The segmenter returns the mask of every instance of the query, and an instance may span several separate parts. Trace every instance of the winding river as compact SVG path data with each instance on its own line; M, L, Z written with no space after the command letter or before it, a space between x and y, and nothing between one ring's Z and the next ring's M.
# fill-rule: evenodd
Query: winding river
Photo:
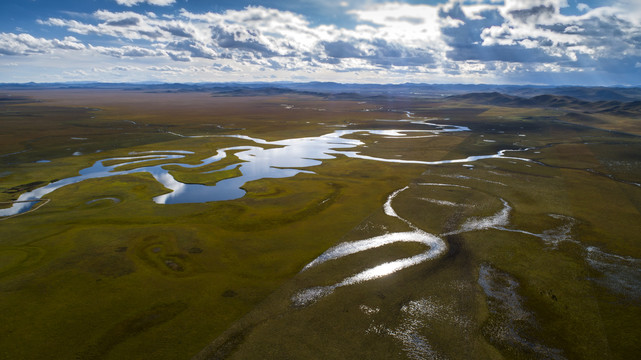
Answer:
M409 120L401 120L433 127L425 130L356 130L340 129L320 136L288 139L272 141L240 135L190 136L173 134L182 137L230 137L248 141L250 145L236 146L219 149L215 155L203 159L197 164L188 164L180 161L199 154L185 150L162 150L130 153L126 156L102 159L79 171L78 175L56 181L22 194L9 207L0 209L0 217L6 218L38 209L47 203L46 195L65 186L86 180L138 173L148 173L169 191L152 199L158 204L197 203L230 200L243 197L246 191L241 188L247 182L267 178L286 178L301 173L314 173L309 168L340 155L369 161L431 165L458 163L466 164L485 159L509 159L530 162L534 162L526 158L508 156L507 152L524 151L529 149L501 150L494 154L469 156L463 158L435 161L400 159L390 159L364 155L354 150L365 143L347 136L359 133L380 136L387 138L414 138L438 135L449 132L470 131L466 127L451 125L441 125L413 119L408 112ZM291 298L293 305L306 306L331 293L338 288L379 278L438 257L445 253L448 247L443 237L473 231L490 229L520 233L537 237L554 248L561 241L578 242L569 236L575 219L561 215L549 215L563 221L560 227L539 234L509 227L509 214L512 209L508 202L499 198L504 207L492 216L467 219L458 230L440 234L429 234L398 215L392 206L393 199L409 187L404 187L391 194L384 206L384 213L407 224L409 231L389 233L357 241L343 243L329 249L307 265L302 272L320 264L361 252L399 242L413 242L425 245L426 251L413 256L381 264L347 277L332 285L314 287L301 290ZM586 247L585 256L592 267L607 274L631 273L625 282L619 281L613 290L639 294L638 259L625 258L603 252L595 247ZM178 182L165 167L169 165L197 169L219 162L228 156L235 156L238 161L224 168L211 171L203 170L202 175L237 168L242 175L218 181L215 185L189 184ZM432 183L418 183L417 186L446 186L464 188L468 187L454 184ZM431 199L421 199L443 206L462 206L464 205ZM118 202L116 198L101 198L94 201L107 200Z
M325 160L332 159L339 155L371 161L414 164L436 165L450 163L467 163L489 158L505 158L531 161L527 159L507 156L508 150L502 150L494 154L467 157L458 159L431 161L380 158L361 154L353 149L365 144L359 140L348 138L348 135L360 133L396 138L407 137L411 133L427 133L433 135L449 132L469 131L466 127L451 125L443 125L421 122L434 129L416 130L351 130L343 129L319 136L270 141L242 135L219 135L215 137L233 137L251 142L252 146L236 146L219 149L216 155L204 159L194 165L183 163L178 160L197 155L190 151L181 150L153 151L132 153L125 157L108 158L96 161L93 165L79 171L79 175L52 182L47 185L22 194L10 207L0 209L0 217L13 216L28 211L46 195L65 186L86 180L138 173L148 173L170 192L156 197L152 200L159 204L195 203L230 200L242 197L246 194L242 187L247 182L265 178L280 178L291 177L299 173L314 173L303 169L319 165ZM237 168L242 176L224 179L211 186L199 184L188 184L177 181L165 167L171 165L186 168L201 168L219 161L227 157L229 152L233 152L239 161L225 168L204 173L209 173ZM267 145L266 149L259 145ZM120 170L126 166L128 170Z

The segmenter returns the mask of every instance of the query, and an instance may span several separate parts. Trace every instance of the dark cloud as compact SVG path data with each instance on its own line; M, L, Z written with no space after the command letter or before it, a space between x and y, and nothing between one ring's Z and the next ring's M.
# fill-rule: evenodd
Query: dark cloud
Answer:
M548 37L533 36L525 39L521 38L513 38L512 28L508 19L504 18L497 9L489 9L480 13L481 17L471 19L466 16L459 4L455 4L449 11L441 11L440 16L444 18L448 17L461 21L459 26L442 28L442 31L446 42L451 48L446 54L447 58L454 61L465 61L474 60L487 62L492 61L498 61L520 63L556 63L562 61L568 61L568 54L564 51L570 44L561 44ZM513 10L509 12L510 16L515 17L521 22L532 21L537 22L540 17L548 17L555 13L555 8L550 6L537 6L527 9ZM552 36L556 33L565 35L564 31L568 28L567 24L556 24L545 27L539 25L540 29L550 30ZM487 30L492 28L501 30L490 32L492 42L484 45L484 39L482 35L489 36ZM521 42L526 39L537 46L530 45L526 47ZM559 51L554 52L548 49L555 46Z
M26 55L39 53L43 53L46 51L40 50L27 50L25 51L0 44L0 55Z
M517 45L498 45L486 46L471 44L466 46L459 46L454 50L446 52L448 59L456 61L466 61L470 60L487 61L497 61L527 63L539 63L557 62L561 58L550 56L540 49L534 48L527 49Z
M541 51L530 50L523 54L523 49L519 46L483 46L481 35L484 29L503 24L505 20L497 9L491 9L481 13L482 19L469 19L463 11L460 4L456 4L448 10L442 10L439 14L441 18L450 18L461 21L458 26L446 27L442 29L445 41L452 49L445 53L449 60L460 61L476 60L485 61L506 61L510 62L515 61L539 61L548 57L542 57Z
M247 51L267 57L274 56L278 54L268 48L268 47L257 40L259 34L254 30L248 29L244 29L244 31L239 31L229 32L219 26L211 27L212 33L212 39L214 40L215 44L222 48L229 49L234 49Z
M161 32L157 30L151 31L142 30L138 30L138 35L139 33L141 37L145 38L154 39L158 39L163 37L165 35L161 33Z
M196 57L210 59L215 59L219 57L216 51L212 49L201 43L195 41L189 40L185 40L181 41L175 41L168 44L166 46L167 49L181 52L185 53L189 53L191 57Z
M129 7L143 3L147 3L150 5L164 6L168 6L176 2L174 1L176 0L116 0L117 4L124 5Z
M611 37L622 38L625 34L624 29L633 27L630 23L610 14L609 16L595 17L566 23L556 23L548 25L537 25L537 28L548 30L554 33L574 35L581 35L585 40L594 39L604 39L617 40Z
M492 26L500 26L505 20L501 15L497 9L489 9L481 13L482 19L468 19L458 2L448 10L442 9L439 14L442 19L449 18L460 21L460 25L442 28L442 32L448 45L455 48L460 47L467 47L471 44L482 42L481 35L483 30Z
M173 61L184 62L189 62L191 61L191 57L188 55L184 53L169 51L168 50L167 54Z
M352 44L345 41L339 40L340 41L328 42L322 42L321 44L323 47L327 56L334 58L360 58L364 56L364 54Z
M118 20L107 21L105 24L111 26L117 26L122 27L135 26L139 24L140 23L140 19L136 17L129 17L131 18L126 18Z
M323 58L322 62L334 64L340 63L340 59L350 58L354 58L366 60L372 64L387 68L394 66L419 66L433 63L433 58L431 54L426 51L408 48L398 43L389 42L383 39L374 39L370 41L362 41L363 48L367 48L367 52L357 48L358 40L351 40L355 42L353 43L341 40L330 42L321 42L327 58Z
M508 13L513 19L524 22L538 22L541 20L550 19L557 11L556 7L549 5L541 5L530 8L514 10L509 11Z
M191 33L190 33L184 28L180 26L174 25L170 26L166 26L160 27L162 30L166 31L172 35L178 37L191 38L193 37Z
M387 68L393 66L419 66L431 64L434 62L433 56L427 51L419 49L412 49L404 46L398 43L389 42L383 39L377 39L372 42L374 46L373 54L367 57L372 63Z

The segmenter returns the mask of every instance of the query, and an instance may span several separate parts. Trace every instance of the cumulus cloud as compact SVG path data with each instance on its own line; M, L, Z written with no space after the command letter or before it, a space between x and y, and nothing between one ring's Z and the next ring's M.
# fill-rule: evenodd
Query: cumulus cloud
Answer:
M166 44L165 48L172 51L173 54L182 54L183 56L204 58L207 59L215 59L219 57L219 53L204 44L195 41L187 40L179 40L181 41L176 41Z
M579 15L564 15L562 9L568 6L567 0L518 0L466 2L451 0L445 4L425 5L398 3L379 3L347 4L347 13L354 20L354 27L343 27L333 24L313 24L301 14L258 6L220 12L193 13L184 9L172 14L156 14L152 12L98 10L89 16L56 17L38 21L43 25L60 27L80 37L100 37L108 39L107 43L127 45L91 46L73 37L57 40L35 38L27 34L1 34L0 39L0 55L34 55L58 50L83 50L118 58L158 57L179 63L206 61L252 67L258 70L320 72L369 72L375 74L445 74L449 76L484 75L540 71L563 72L591 69L610 71L618 64L633 70L641 60L641 6L632 7L633 0L619 0L611 5L592 8L580 3L577 7ZM139 4L168 5L175 2L168 0L116 0L122 5L131 6Z
M24 55L48 53L55 49L70 50L80 50L85 49L85 45L81 43L75 38L71 36L66 37L62 40L56 39L37 38L25 33L18 34L10 33L0 33L0 55Z
M546 64L556 64L552 68L567 70L570 65L579 68L587 66L599 66L607 63L609 59L619 58L621 54L638 55L640 29L626 18L625 12L613 7L604 7L593 9L584 8L587 13L577 16L561 15L561 9L567 6L566 0L506 0L503 5L487 6L473 15L465 5L455 3L442 9L441 16L459 20L455 25L442 27L443 35L451 49L447 52L448 59L462 61L472 60Z
M174 61L183 62L189 62L191 61L191 57L189 53L178 51L168 51L164 52Z

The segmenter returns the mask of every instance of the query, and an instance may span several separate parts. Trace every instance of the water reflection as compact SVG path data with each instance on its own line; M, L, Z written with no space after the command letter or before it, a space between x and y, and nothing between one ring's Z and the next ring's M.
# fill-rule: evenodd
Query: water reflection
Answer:
M148 173L170 192L156 197L152 200L159 204L194 203L238 199L246 193L241 187L247 182L267 178L280 178L291 177L300 173L314 173L303 169L321 164L323 160L332 159L337 155L374 161L433 165L450 163L469 162L491 158L506 158L530 161L526 159L507 157L504 149L496 154L438 161L430 161L395 159L388 159L363 155L355 151L345 151L363 145L361 141L345 137L358 133L401 138L416 132L435 134L470 130L465 127L450 125L438 125L429 123L434 129L418 130L339 130L317 137L298 138L275 141L268 141L243 135L221 135L251 141L253 146L237 146L219 149L216 155L209 157L194 165L171 161L194 155L192 151L180 150L139 152L127 157L110 158L97 161L90 167L80 170L79 175L53 182L45 186L23 194L8 208L0 209L0 216L11 216L27 211L33 206L33 202L62 187L85 180L137 173ZM241 176L224 179L211 186L199 184L187 184L177 181L164 166L171 165L186 168L198 168L206 166L226 158L231 151L239 161L223 169L205 172L203 174L238 168ZM269 149L253 145L270 145ZM119 170L123 168L137 166L131 169ZM162 164L156 163L163 160Z
M399 216L391 205L397 195L406 190L407 186L389 195L383 209L387 216L394 217L406 223L413 231L390 233L362 240L342 243L328 250L304 267L302 272L325 262L361 252L399 242L413 242L420 243L426 246L427 250L422 253L410 257L384 263L365 270L332 285L308 288L297 293L291 299L294 306L306 306L312 304L322 297L333 293L335 289L383 277L392 274L401 270L436 258L445 253L447 246L443 239L420 229L407 220Z

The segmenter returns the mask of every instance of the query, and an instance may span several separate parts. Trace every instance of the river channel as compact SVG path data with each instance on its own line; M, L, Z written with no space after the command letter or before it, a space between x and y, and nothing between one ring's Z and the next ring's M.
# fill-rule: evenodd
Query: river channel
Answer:
M493 154L438 161L430 161L380 158L364 155L354 150L365 143L346 136L358 133L400 138L417 133L436 135L448 132L470 131L467 127L424 123L434 129L418 130L355 130L341 129L320 136L268 141L243 135L218 135L218 137L232 137L245 140L253 144L246 146L236 146L219 149L216 155L204 159L198 164L180 163L179 159L198 154L185 150L177 150L137 152L131 153L124 157L115 157L98 160L92 165L79 171L79 175L59 180L20 195L18 199L9 207L0 209L0 216L12 216L28 211L48 194L65 186L86 180L146 172L170 191L152 199L156 204L196 203L231 200L243 197L246 191L241 188L247 182L267 178L281 178L292 177L299 173L314 173L308 169L339 155L371 161L416 164L434 165L450 163L467 163L490 158L506 158L530 161L526 159L506 156L506 152L512 150L502 150ZM238 168L240 176L222 180L213 185L189 184L177 181L165 167L171 165L186 168L200 168L222 160L228 156L236 156L238 162L224 168L207 173ZM156 163L163 160L168 162L160 164ZM127 170L118 170L126 166ZM132 169L132 165L140 165Z

